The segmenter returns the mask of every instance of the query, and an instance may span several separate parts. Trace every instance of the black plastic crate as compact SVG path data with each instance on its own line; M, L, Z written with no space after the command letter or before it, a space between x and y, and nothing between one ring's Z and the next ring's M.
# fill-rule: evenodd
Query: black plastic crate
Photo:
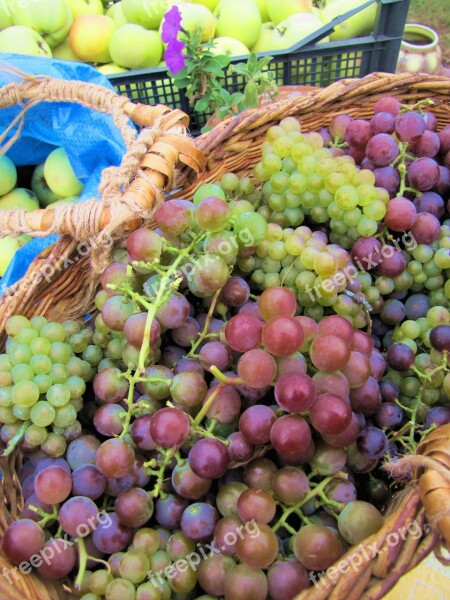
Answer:
M274 56L267 69L275 73L277 85L301 85L326 86L340 79L362 77L372 72L395 72L410 0L368 0L365 4L337 18L290 49L261 53L256 56ZM195 113L183 90L178 90L174 85L165 67L152 68L109 75L107 76L118 93L128 96L131 100L147 104L163 104L175 108L180 108L190 116L190 130L193 135L198 135L211 113ZM320 40L328 36L335 27L348 18L374 3L378 4L376 24L372 34L362 37L316 44ZM225 75L225 87L231 92L242 91L242 77L230 72L230 66L246 60L247 56L233 57Z

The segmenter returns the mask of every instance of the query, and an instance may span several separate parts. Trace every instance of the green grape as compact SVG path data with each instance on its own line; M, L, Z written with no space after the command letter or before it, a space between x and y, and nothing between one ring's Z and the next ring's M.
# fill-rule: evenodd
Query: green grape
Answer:
M290 174L296 171L297 167L297 162L290 156L283 158L282 163L282 170Z
M262 260L261 266L262 270L266 273L272 273L277 272L281 269L281 265L280 261L272 259L273 258L267 257Z
M48 389L47 394L47 400L52 406L57 407L61 407L69 403L69 401L71 398L71 394L69 389L67 385L59 384L54 384Z
M69 376L69 371L65 364L56 363L53 364L49 373L50 378L53 384L62 383L63 385Z
M331 219L330 224L330 229L335 233L339 235L345 234L347 231L347 225L342 221Z
M67 320L62 323L62 325L66 331L67 337L69 337L75 333L79 332L81 328L81 325L75 321L71 320Z
M65 439L62 435L51 432L48 436L45 442L41 446L41 450L48 455L53 457L57 457L64 456L67 448L67 443Z
M443 324L448 324L450 321L450 314L448 310L443 306L437 306L430 308L427 312L426 318L428 323L429 328L435 327L435 326Z
M363 207L370 205L376 201L379 201L377 189L371 184L367 183L361 183L357 188L359 199L359 205ZM357 185L354 177L352 180L353 185Z
M50 372L52 365L52 361L48 355L42 354L36 354L30 358L30 366L33 371L36 375L41 374L47 374Z
M385 295L391 294L394 290L394 283L392 279L385 276L381 276L377 277L374 283L377 288L380 292L380 294Z
M243 257L239 258L237 264L240 270L244 273L250 273L255 267L255 259L252 255L248 257Z
M77 397L75 398L71 398L70 402L69 402L75 409L77 413L83 408L84 402L82 397Z
M423 267L422 263L416 260L411 260L408 264L406 270L407 268L407 272L413 276L415 276L421 273L422 273Z
M394 285L396 291L404 291L409 290L414 280L412 276L405 271L393 279Z
M424 284L427 289L432 291L440 289L444 284L444 279L442 275L432 277L428 277Z
M327 191L334 194L342 187L347 184L347 180L346 176L342 173L338 171L333 171L324 176L324 184Z
M122 355L123 348L126 342L126 338L116 338L118 339L113 339L108 342L106 349L106 354L111 358L119 361Z
M295 286L299 291L304 293L308 290L314 288L316 278L313 272L309 271L305 271L298 274L295 280Z
M0 404L0 423L2 423L8 425L16 422L18 418L14 415L13 408L8 406L1 406Z
M423 265L423 270L427 275L427 276L431 277L440 275L442 270L437 265L434 261L429 261Z
M100 311L102 310L105 303L109 296L108 292L104 290L100 290L96 295L94 299L94 301L96 308ZM99 316L101 315L96 315ZM97 318L95 321L96 322Z
M435 389L423 387L421 395L421 402L422 402L428 406L429 405L433 405L439 402L440 398L440 391L437 389Z
M265 275L263 284L263 288L266 289L273 287L277 287L281 285L281 281L280 274L277 272L270 272Z
M358 240L360 238L360 234L357 228L355 227L349 227L347 230L347 236L354 241Z
M298 208L300 207L302 202L301 199L301 195L294 193L290 188L283 193L283 199L285 207L289 209L290 208Z
M30 319L30 323L34 329L39 333L43 326L47 323L47 319L45 317L41 316L35 316Z
M51 424L54 420L56 413L56 409L47 402L43 401L37 401L31 409L30 416L33 423L37 425L42 427L46 427Z
M65 366L66 366L69 376L73 375L77 375L81 377L85 381L89 381L91 374L91 367L88 362L83 360L73 355Z
M11 392L12 390L12 386L7 386L9 387L1 387L0 390L0 406L11 406L13 405L13 401Z
M103 353L102 349L96 346L92 345L88 345L86 349L82 352L82 358L87 362L93 367L97 366L103 357Z
M283 211L286 207L286 203L285 196L281 194L277 193L274 193L270 196L269 201L269 206L272 211Z
M378 229L378 225L376 221L365 216L363 216L357 226L358 233L364 237L369 237L375 234Z
M130 581L126 579L122 578L114 578L108 585L105 592L105 600L136 600L136 595L135 588L134 584Z
M38 331L31 327L25 327L20 329L14 339L17 343L22 344L27 344L29 345L32 341L38 337Z
M76 333L69 338L69 343L74 353L81 353L86 349L88 345L88 341L82 333Z
M421 271L421 272L414 276L413 278L415 283L421 286L419 288L420 290L424 287L420 284L422 284L427 280L427 276L425 272L423 271Z
M363 211L364 215L370 219L377 221L381 221L386 213L386 207L384 203L380 200L376 200L370 204L363 207Z
M315 222L320 223L324 223L328 221L328 214L325 207L320 206L316 206L311 209L311 217Z
M424 244L419 244L412 252L413 258L423 264L427 263L433 258L434 252L432 247Z
M296 270L292 268L292 264L289 266L283 267L280 273L281 282L283 286L295 289L295 281L298 274Z
M371 286L365 290L365 295L367 300L370 304L374 304L380 298L380 294L379 290L375 287Z
M331 254L325 253L316 254L313 258L313 268L317 274L325 277L329 277L335 273L337 269L337 261Z
M313 173L308 176L308 189L309 189L317 193L319 193L321 189L322 189L324 184L322 176L317 173Z
M251 278L251 280L259 287L263 286L265 277L265 272L261 269L257 269L252 273Z
M406 320L400 325L400 329L404 336L411 339L417 339L421 334L421 328L419 324L415 321L411 320Z
M302 252L300 256L301 263L308 269L313 269L314 262L314 258L319 255L320 255L321 251L320 249L315 247L307 246Z
M339 207L337 203L333 201L327 208L327 211L330 218L335 220L337 221L342 220L345 213L345 211Z
M13 413L15 417L23 421L26 421L30 419L31 407L27 406L22 406L14 405L13 408Z
M275 139L273 143L273 149L275 153L282 158L285 158L289 156L294 145L294 142L291 137L284 135L286 136L280 136Z
M19 406L28 407L32 406L37 403L39 399L40 393L39 389L36 383L32 381L20 381L12 387L11 394L12 399L14 403Z
M421 384L418 378L414 377L405 377L402 381L400 385L400 391L404 394L410 397L416 397L421 387Z
M139 585L136 590L136 600L162 600L160 585L158 579L154 584L151 580L146 582ZM167 583L169 595L166 597L170 599L171 593L170 588Z
M12 382L17 383L21 381L32 381L35 373L32 368L29 364L17 364L12 368L11 373Z
M24 438L27 443L32 446L40 446L46 441L48 434L47 430L43 427L34 424L29 426L25 432Z
M448 248L441 248L436 251L436 252L434 256L434 261L437 267L441 269L446 269L450 268L450 254L448 250Z
M70 344L59 342L52 342L51 345L50 354L49 356L53 363L59 363L66 364L70 358L73 354L72 348Z
M70 403L63 406L56 408L55 416L53 421L56 426L64 428L70 426L76 421L77 417L77 412L75 407Z
M282 193L287 190L289 186L290 178L288 174L282 171L273 174L270 179L270 183L273 190L277 193Z
M40 331L40 336L45 338L52 342L65 342L66 338L67 338L65 328L59 323L53 322L49 322L43 326Z
M322 188L318 193L318 197L319 205L328 208L328 207L334 200L334 195L324 188Z
M322 318L324 313L324 309L322 305L316 305L311 307L306 307L304 311L304 315L309 317L316 321L317 322L319 322L321 318Z
M262 160L260 164L261 164L262 168L267 174L272 175L281 171L282 167L282 159L275 153L269 153L264 155Z
M279 126L281 128L286 132L291 133L300 133L301 131L301 125L299 121L294 117L285 117L280 121Z
M356 207L357 208L355 208L351 210L345 211L342 219L345 224L349 227L355 227L358 223L361 218L361 214L362 214L360 209Z
M231 222L244 212L250 212L255 210L252 204L246 200L242 199L240 200L234 200L229 203L229 221L224 227L222 231L226 229L230 226L230 222Z
M305 242L303 237L298 234L294 233L289 235L285 241L285 248L289 255L294 256L299 256L305 247Z
M363 185L367 185L371 187L375 185L375 176L372 170L366 169L361 169L356 171L352 178L352 183L356 186L360 187Z
M267 182L270 178L270 174L265 171L263 167L261 162L256 164L253 170L253 176L257 181L262 182Z
M288 225L297 226L301 225L304 220L304 215L303 211L299 208L287 208L283 211Z
M220 185L216 184L203 184L198 188L194 194L193 201L194 205L197 205L202 200L207 197L214 196L218 197L226 201L226 196L224 191Z
M26 328L30 326L30 321L26 317L19 315L15 315L7 319L5 329L7 334L10 338L14 338L19 332L22 328Z
M267 237L265 241L270 242L278 241L283 240L283 230L279 225L272 223L268 223Z
M280 261L287 256L287 251L284 242L280 241L274 241L269 244L268 250L268 254L271 259L278 261Z
M313 156L313 148L308 144L304 142L300 141L292 146L290 154L293 160L297 163L302 159L309 156Z
M371 287L372 283L371 275L369 273L365 272L358 272L357 276L356 276L358 280L359 280L361 285L361 289L364 291Z
M268 225L266 220L260 214L252 212L248 212L240 215L236 220L234 224L234 230L239 244L246 247L251 246L255 246L264 240L267 234Z
M7 352L10 355L12 363L16 365L22 363L29 363L32 355L31 350L29 346L25 344L14 343L14 344L10 353L10 345L8 345Z
M357 191L353 185L345 184L340 187L336 192L334 197L337 205L344 210L350 210L358 206L359 198Z
M268 250L270 242L268 240L264 240L257 246L256 251L256 256L259 258L266 258L268 255Z
M10 357L6 354L0 354L0 371L9 372L11 372L13 365L13 364Z
M333 307L336 313L342 316L349 316L352 311L354 303L351 298L343 294L338 295Z
M33 381L38 387L40 394L45 394L48 390L52 384L51 377L47 374L37 374L33 379Z
M305 156L298 161L298 171L303 174L307 176L315 172L315 169L317 164L317 160L312 156Z
M428 295L429 302L431 306L433 306L444 305L448 303L448 300L445 291L445 286L436 290L432 290Z
M48 356L50 354L51 344L46 338L38 337L31 341L30 345L30 349L33 355L44 355Z

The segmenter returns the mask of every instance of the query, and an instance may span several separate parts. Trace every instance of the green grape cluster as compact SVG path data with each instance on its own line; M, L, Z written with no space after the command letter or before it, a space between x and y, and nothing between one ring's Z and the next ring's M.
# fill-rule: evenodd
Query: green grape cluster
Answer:
M40 448L50 455L63 455L67 441L80 434L81 428L77 416L83 405L83 395L86 389L86 382L92 378L94 369L103 357L103 352L94 343L94 332L89 328L84 328L73 320L62 323L50 322L40 315L29 320L23 316L14 316L9 318L6 324L7 341L5 354L0 354L0 422L7 426L2 429L3 441L7 443L16 436L30 448Z
M423 290L427 293L431 306L437 306L441 304L446 304L450 298L450 282L449 278L450 270L450 221L446 219L441 226L439 238L435 241L429 244L420 244L410 252L410 259L407 266L407 272L412 279L411 288L412 292L419 292Z
M299 122L293 117L282 119L279 125L270 128L262 145L262 160L254 167L254 178L262 184L262 202L257 211L267 219L284 227L299 226L307 215L312 223L328 225L331 231L330 241L348 249L358 238L374 236L385 214L389 196L384 188L375 187L375 177L372 171L359 168L351 156L338 154L334 149L325 148L322 136L316 132L302 133Z

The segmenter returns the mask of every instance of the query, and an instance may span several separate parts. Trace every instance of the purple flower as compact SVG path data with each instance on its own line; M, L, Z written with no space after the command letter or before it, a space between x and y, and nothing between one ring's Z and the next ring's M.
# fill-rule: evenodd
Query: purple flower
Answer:
M162 41L169 44L173 41L177 41L178 34L181 29L181 24L182 18L181 13L177 6L173 6L164 16L164 21L162 26L161 37Z
M185 44L175 39L168 44L164 54L164 56L167 66L171 72L175 75L185 67L185 54L184 56L183 51Z

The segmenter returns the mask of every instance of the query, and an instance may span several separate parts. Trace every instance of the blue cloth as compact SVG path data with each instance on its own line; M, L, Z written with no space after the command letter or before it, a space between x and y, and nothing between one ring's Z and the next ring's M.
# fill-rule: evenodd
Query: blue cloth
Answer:
M27 111L23 128L19 139L7 153L17 166L34 165L44 161L50 152L58 147L64 147L76 175L85 186L80 201L98 197L98 186L103 169L109 166L118 165L126 149L122 138L113 121L112 117L74 103L41 102ZM98 84L113 90L112 86L104 75L94 68L84 63L12 54L0 54L0 87L19 79L18 75L7 69L12 67L30 75L47 75L58 79L77 80ZM56 236L33 239L17 251L6 273L0 281L0 294L24 275L32 259L47 246L56 241ZM3 132L20 111L20 107L16 106L6 109L0 109L0 132Z

